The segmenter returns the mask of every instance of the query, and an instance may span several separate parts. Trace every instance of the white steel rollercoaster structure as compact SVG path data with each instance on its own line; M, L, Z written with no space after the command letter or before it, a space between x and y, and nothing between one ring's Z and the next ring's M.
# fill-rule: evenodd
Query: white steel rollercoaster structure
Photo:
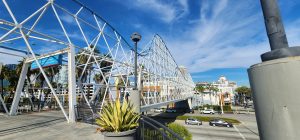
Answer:
M133 63L134 53L132 48L122 35L105 20L93 11L78 1L56 1L52 0L44 1L30 1L35 3L34 5L24 6L20 10L13 2L2 0L0 7L7 11L2 10L0 16L0 45L4 45L8 47L21 49L28 52L23 65L12 105L9 112L10 115L15 115L17 111L21 93L24 89L24 85L28 71L32 63L35 62L40 72L45 79L46 83L68 122L75 122L75 107L79 93L89 107L99 94L104 97L101 102L102 106L106 99L114 100L117 98L125 98L128 93L130 100L130 92L133 86L133 76L134 67ZM191 76L185 68L177 65L166 45L160 36L155 35L145 48L139 53L138 60L139 71L138 85L141 96L141 110L145 111L152 108L170 103L188 99L192 97L194 86ZM63 65L67 65L68 89L68 100L69 104L68 113L66 112L57 95L57 91L49 78L49 74L45 72L45 68L39 60L56 55L61 55L63 60ZM83 87L88 84L97 86L98 87L91 98L88 98L86 92ZM29 1L18 1L21 3L29 3ZM80 92L75 92L77 87Z

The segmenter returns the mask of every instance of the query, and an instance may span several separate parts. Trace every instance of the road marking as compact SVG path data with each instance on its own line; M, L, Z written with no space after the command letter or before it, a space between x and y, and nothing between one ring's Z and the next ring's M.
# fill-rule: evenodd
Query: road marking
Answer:
M242 138L244 140L245 140L247 139L243 136L235 125L232 126L235 128L235 129L239 134Z
M255 132L246 126L244 122L242 121L241 120L241 125L242 125L251 132L256 135L259 136L259 134Z

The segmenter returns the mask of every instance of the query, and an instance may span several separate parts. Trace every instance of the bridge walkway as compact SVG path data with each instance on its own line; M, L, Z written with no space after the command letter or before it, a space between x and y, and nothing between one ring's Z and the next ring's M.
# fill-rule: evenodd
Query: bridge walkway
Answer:
M61 111L48 111L33 113L7 117L6 115L0 115L0 139L3 140L49 140L54 138L57 139L88 140L103 140L104 138L100 133L96 133L97 126L84 123L68 124L65 119Z

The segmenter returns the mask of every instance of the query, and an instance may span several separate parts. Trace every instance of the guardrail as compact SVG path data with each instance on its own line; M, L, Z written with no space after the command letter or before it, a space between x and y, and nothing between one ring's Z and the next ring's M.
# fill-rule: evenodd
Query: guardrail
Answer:
M137 131L137 139L142 140L183 140L183 139L170 129L157 121L149 117L142 115L141 116L139 124L139 127Z
M91 124L95 124L96 117L97 119L99 116L98 111L99 113L101 109L100 106L92 106L92 108L89 107L84 105L83 106L81 105L77 105L75 106L76 112L76 118L79 122L80 121Z

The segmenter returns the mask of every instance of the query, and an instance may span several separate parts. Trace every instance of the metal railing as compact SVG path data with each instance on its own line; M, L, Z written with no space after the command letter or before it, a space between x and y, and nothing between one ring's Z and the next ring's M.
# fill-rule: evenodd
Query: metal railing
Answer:
M139 124L139 127L137 131L137 139L142 140L183 140L183 139L170 129L157 121L149 117L142 115L141 116Z
M85 105L76 105L75 107L76 111L75 114L76 112L76 117L77 121L80 121L91 124L95 124L96 118L99 118L99 116L98 112L100 112L101 108L100 106L91 106L91 109L89 106Z
M183 140L183 138L182 138L170 129L164 125L157 121L151 118L144 115L141 115L141 117L139 121L139 127L137 128L136 139L139 140ZM95 124L95 120L100 116L96 113L99 112L101 108L99 107L92 106L92 108L88 107L88 106L77 105L75 106L76 110L76 116L77 120L83 122L91 124ZM92 113L91 109L94 111Z

